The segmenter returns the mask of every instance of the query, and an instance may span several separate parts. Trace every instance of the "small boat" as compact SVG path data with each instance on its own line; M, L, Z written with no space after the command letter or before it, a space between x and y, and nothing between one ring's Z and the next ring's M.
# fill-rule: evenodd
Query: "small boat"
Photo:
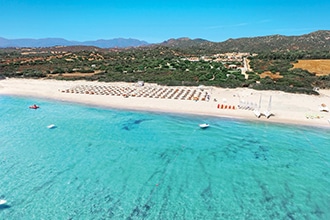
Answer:
M260 118L262 114L259 110L255 109L253 112L256 117L259 118Z
M257 118L260 118L262 114L260 111L261 105L262 96L261 94L259 100L259 104L256 110L255 108L253 112Z
M271 116L275 116L274 115L271 111L271 108L272 96L270 96L269 103L267 111L264 112L264 116L265 115L267 119Z
M199 124L199 127L203 129L210 127L209 126L209 124L205 123L201 124Z
M6 204L8 202L5 200L1 199L0 201L0 205Z
M47 126L48 129L52 129L56 128L56 125L52 124L51 124Z
M35 104L33 105L28 107L31 109L38 109L39 107L39 106Z

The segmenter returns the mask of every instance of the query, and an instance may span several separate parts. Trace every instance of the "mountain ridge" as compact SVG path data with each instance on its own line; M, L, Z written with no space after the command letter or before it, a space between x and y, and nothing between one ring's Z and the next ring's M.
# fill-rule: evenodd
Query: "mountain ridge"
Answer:
M199 38L191 39L187 37L176 38L171 38L160 43L151 44L145 41L129 38L116 38L108 40L102 39L91 41L71 41L61 38L51 38L33 39L25 38L12 40L0 37L0 48L13 47L43 47L66 46L92 46L102 48L124 48L145 46L158 45L180 49L193 50L201 52L205 51L224 52L249 52L272 51L295 50L330 50L330 30L320 30L306 34L293 36L288 36L276 34L272 35L251 37L231 38L221 42L214 42Z
M286 36L277 34L273 35L252 37L230 38L225 41L221 42L213 42L202 39L188 39L186 38L170 39L161 43L161 45L175 48L184 49L192 49L199 48L202 50L211 50L225 52L249 52L272 51L295 50L330 50L330 31L326 30L320 30L306 34L294 36Z

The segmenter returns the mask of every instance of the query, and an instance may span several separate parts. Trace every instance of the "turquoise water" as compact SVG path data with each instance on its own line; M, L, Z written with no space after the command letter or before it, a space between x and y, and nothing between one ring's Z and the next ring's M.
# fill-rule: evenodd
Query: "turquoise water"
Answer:
M0 199L6 199L8 204L0 206L0 219L330 219L330 129L277 125L209 117L174 115L104 109L50 101L0 96ZM210 124L210 128L203 130L197 126L204 121ZM38 110L29 109L28 106L35 103L41 106ZM47 129L48 124L56 124L56 129Z

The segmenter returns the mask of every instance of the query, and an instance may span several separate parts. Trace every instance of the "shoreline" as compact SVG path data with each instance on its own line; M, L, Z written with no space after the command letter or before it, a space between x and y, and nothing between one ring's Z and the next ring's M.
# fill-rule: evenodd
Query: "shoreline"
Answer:
M0 80L0 95L4 95L47 99L75 103L92 106L126 110L165 113L206 116L228 118L251 121L255 121L271 123L301 125L308 126L330 128L330 112L319 111L320 106L325 103L328 108L330 105L330 90L320 90L320 96L300 94L294 94L277 91L261 91L244 88L231 89L212 87L169 87L146 83L142 87L132 83L116 82L109 83L90 81L64 81L44 79L25 79L9 78ZM118 94L104 94L104 90L98 90L99 94L87 92L81 89L82 85L91 88L112 88L111 92L123 89L130 89L131 93L128 95L122 93ZM271 112L275 114L267 119L264 115L257 119L252 109L259 109L261 113L268 109L269 103L271 103ZM185 94L199 94L198 98L194 96L190 99L183 94L179 97L171 97L170 91L174 88ZM151 91L157 90L167 93L162 97L158 97L157 94L152 95ZM70 91L79 88L78 93Z

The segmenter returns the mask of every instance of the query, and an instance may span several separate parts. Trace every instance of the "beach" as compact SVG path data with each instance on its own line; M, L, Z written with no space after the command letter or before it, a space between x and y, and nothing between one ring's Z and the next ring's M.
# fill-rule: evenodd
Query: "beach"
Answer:
M303 125L321 127L330 127L330 113L326 111L321 111L320 108L327 110L330 105L330 90L319 90L320 95L291 94L279 91L261 91L244 88L229 89L223 88L201 86L195 87L169 87L146 83L143 84L118 82L112 83L84 81L63 81L43 79L23 79L9 78L0 80L0 95L8 95L30 97L48 99L85 104L95 106L110 108L144 111L199 115L234 118L257 121L262 121L272 123L279 123ZM256 117L255 110L263 113L268 111L273 114L268 118L263 115Z

